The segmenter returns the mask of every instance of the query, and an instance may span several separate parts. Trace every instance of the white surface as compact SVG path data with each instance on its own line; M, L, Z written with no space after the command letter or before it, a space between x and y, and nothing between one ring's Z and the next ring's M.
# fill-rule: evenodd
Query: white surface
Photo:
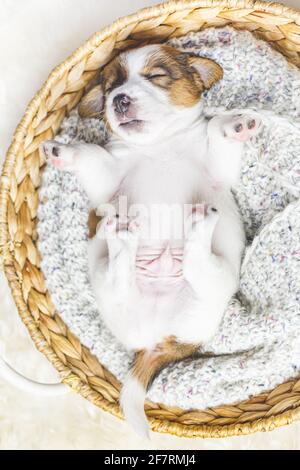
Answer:
M0 61L1 65L0 84L0 158L2 162L15 127L22 116L27 104L48 76L50 70L59 63L94 32L109 24L116 18L133 12L140 8L158 3L152 0L74 0L27 0L23 2L15 0L1 0L0 34ZM77 395L72 395L58 399L38 398L26 395L0 382L0 449L139 449L300 449L300 423L265 434L217 440L181 439L152 433L152 443L142 441L122 422L94 407ZM6 351L6 357L23 372L38 380L56 380L56 374L46 360L34 349L26 331L19 319L5 282L1 275L0 280L0 351L4 340ZM300 7L300 0L289 0L288 4Z

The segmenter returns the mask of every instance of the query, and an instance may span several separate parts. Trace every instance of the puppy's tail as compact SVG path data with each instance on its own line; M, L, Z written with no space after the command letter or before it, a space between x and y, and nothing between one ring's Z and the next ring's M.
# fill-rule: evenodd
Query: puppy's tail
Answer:
M149 427L147 418L144 409L144 403L147 391L157 374L165 367L169 364L174 363L189 357L196 355L199 345L179 343L174 337L169 337L161 343L157 345L154 350L142 350L137 352L131 369L125 381L121 392L120 403L125 418L133 427L140 436L145 438L149 438Z

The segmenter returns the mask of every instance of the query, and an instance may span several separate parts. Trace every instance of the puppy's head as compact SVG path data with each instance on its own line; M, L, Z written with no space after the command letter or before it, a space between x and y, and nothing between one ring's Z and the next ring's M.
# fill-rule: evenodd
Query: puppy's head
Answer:
M103 115L113 132L123 139L136 143L150 143L177 132L181 128L187 125L189 119L194 120L199 114L201 107L201 96L204 90L209 88L223 76L222 68L212 60L186 54L169 46L161 45L150 45L122 53L108 64L103 70L100 79L100 83L89 91L83 98L78 111L82 117L95 117Z

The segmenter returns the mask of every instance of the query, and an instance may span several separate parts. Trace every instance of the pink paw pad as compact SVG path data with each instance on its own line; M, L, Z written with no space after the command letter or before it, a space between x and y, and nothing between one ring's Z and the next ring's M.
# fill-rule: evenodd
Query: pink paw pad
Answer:
M254 117L247 115L240 115L233 117L232 121L228 123L224 126L224 136L243 142L248 140L259 133L261 126L261 121L258 117Z
M56 168L60 170L64 169L66 167L66 163L62 160L58 159L60 158L55 158L51 157L50 160L51 164Z

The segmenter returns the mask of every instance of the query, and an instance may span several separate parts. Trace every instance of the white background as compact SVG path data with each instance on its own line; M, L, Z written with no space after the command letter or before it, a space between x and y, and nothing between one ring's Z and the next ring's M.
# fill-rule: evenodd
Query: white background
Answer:
M15 128L23 114L26 106L46 79L51 69L61 62L95 32L114 21L118 17L132 13L140 8L160 3L154 0L1 0L0 21L0 164L3 159ZM0 449L17 448L38 448L135 449L139 448L182 449L204 449L289 448L300 449L300 423L266 434L219 440L180 439L162 435L153 434L151 443L142 441L134 435L127 425L94 407L77 395L56 399L44 399L24 395L0 381ZM0 351L5 347L7 356L11 363L30 376L45 381L56 380L56 374L48 363L33 347L26 331L18 318L3 276L0 276ZM300 8L300 0L288 0L283 3Z

